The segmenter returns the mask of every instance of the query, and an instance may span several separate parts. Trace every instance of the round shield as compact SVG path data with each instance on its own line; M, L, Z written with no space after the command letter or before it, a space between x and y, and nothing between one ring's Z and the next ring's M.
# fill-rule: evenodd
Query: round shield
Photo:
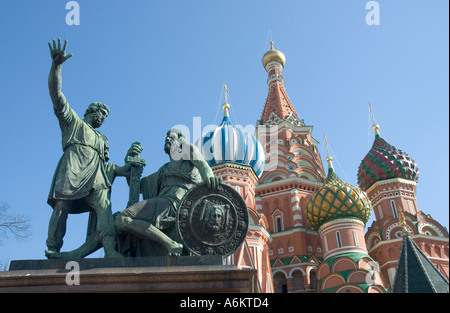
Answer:
M239 193L230 186L222 183L217 190L209 189L205 184L194 187L184 197L178 210L177 215L176 225L178 233L182 240L184 246L194 255L220 255L227 256L235 252L244 241L247 234L249 219L246 203Z

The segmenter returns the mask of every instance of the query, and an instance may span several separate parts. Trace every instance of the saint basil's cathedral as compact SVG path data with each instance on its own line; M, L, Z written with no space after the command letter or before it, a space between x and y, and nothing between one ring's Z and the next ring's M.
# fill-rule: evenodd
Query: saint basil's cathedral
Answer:
M399 292L449 292L449 232L437 221L419 209L416 199L416 188L419 173L417 165L408 154L385 141L380 135L378 125L374 125L375 139L371 149L363 158L357 170L357 187L342 181L334 169L331 156L327 155L327 172L323 167L317 140L312 137L312 127L299 118L287 94L282 73L286 61L285 54L275 49L271 41L271 49L264 54L262 62L267 74L268 93L261 117L257 122L256 132L252 134L231 123L228 114L229 106L225 92L224 116L222 123L214 130L202 135L197 144L216 175L239 192L247 204L250 222L246 240L236 252L224 260L225 264L257 270L256 291L264 293L376 293ZM376 219L364 234L365 225L373 213Z

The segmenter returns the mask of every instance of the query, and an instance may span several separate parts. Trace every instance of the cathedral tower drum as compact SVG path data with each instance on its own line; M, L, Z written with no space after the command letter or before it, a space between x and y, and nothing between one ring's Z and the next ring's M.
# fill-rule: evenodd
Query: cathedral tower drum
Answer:
M375 133L375 137L372 147L361 162L357 172L358 184L367 194L372 203L376 219L368 229L365 235L369 254L379 262L383 275L388 281L392 289L401 248L403 229L398 220L401 214L405 215L405 228L411 233L410 237L425 254L448 281L449 275L449 239L447 230L429 215L420 210L416 199L416 194L419 172L417 164L407 153L388 143L380 134L379 127L374 121L373 129Z
M332 163L332 158L328 155L328 175L322 187L314 193L307 205L307 218L310 224L319 231L324 251L324 260L318 268L319 292L344 293L383 293L387 291L386 284L379 271L378 263L369 256L364 238L364 227L371 214L371 203L364 191L341 180L335 172Z
M318 142L312 136L312 127L305 124L304 120L300 119L286 91L282 74L287 59L281 51L274 49L274 43L270 42L270 50L265 53L262 59L262 64L267 73L268 93L260 120L257 123L256 135L259 141L263 144L266 157L266 164L256 189L256 200L258 213L265 215L273 241L269 245L269 250L275 289L276 292L316 292L316 269L319 262L317 257L322 257L322 250L319 234L311 228L306 219L305 211L307 202L315 190L321 187L325 176L320 155L317 148Z
M200 150L212 169L215 175L222 178L223 182L229 185L239 192L246 203L249 217L249 227L245 241L235 253L227 257L224 261L227 265L235 265L239 268L251 268L257 270L256 292L270 293L274 291L272 276L268 253L268 244L272 239L267 230L267 221L264 215L257 213L255 197L255 188L264 170L265 160L264 149L255 136L238 125L233 125L230 120L228 112L230 108L227 98L227 88L224 84L225 93L224 114L221 124L213 130L203 134L197 143Z

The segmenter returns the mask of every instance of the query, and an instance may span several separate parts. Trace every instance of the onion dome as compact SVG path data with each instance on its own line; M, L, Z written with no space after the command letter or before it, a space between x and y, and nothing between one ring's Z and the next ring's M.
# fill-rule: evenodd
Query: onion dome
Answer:
M256 175L260 177L264 171L265 159L264 150L261 144L254 135L245 130L240 126L234 126L229 119L228 111L230 106L227 102L225 96L225 104L223 105L224 115L222 122L217 128L212 131L207 132L203 134L196 144L203 156L210 166L228 162L247 166L251 167Z
M307 218L311 226L317 230L325 223L338 218L355 218L360 220L364 223L368 222L371 212L371 203L365 192L356 187L342 181L335 172L331 162L332 158L328 155L327 159L328 163L328 174L323 186L313 194L307 204L306 213Z
M281 63L284 68L284 65L286 60L285 56L281 51L274 49L273 45L274 43L272 40L270 43L271 47L269 51L265 53L262 59L262 62L265 69L266 67L266 65L271 62L274 61Z
M361 162L358 169L357 179L359 187L365 191L371 187L375 182L393 178L401 178L418 182L418 177L419 171L416 163L408 154L386 142L380 135L378 131L378 125L374 125L373 128L376 134L374 142L371 149Z

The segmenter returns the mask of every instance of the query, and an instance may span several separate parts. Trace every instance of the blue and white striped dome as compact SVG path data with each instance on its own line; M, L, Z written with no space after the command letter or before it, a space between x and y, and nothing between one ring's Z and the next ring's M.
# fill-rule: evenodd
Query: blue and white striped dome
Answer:
M263 172L265 163L264 149L256 137L241 127L232 124L226 112L221 124L215 130L207 132L198 140L196 144L203 156L209 164L211 166L227 162L250 166L259 178Z

